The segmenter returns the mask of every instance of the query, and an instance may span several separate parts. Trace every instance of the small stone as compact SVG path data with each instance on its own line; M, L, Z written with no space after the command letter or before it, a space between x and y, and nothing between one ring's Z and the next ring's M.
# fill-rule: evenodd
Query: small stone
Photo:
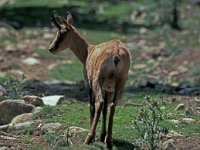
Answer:
M175 131L170 131L166 136L166 137L174 139L179 139L185 137L183 135Z
M10 150L10 148L3 146L4 147L0 147L0 150Z
M135 69L143 69L147 67L145 64L136 64L132 67Z
M183 123L190 124L191 124L197 121L193 120L195 119L190 118L184 118L182 119Z
M167 150L171 150L175 149L175 145L174 144L175 140L174 139L170 139L166 141L165 140L162 144L162 147Z
M53 133L59 130L63 127L62 124L58 123L46 123L48 124L44 124L41 128L42 131L44 132L48 132Z
M194 108L190 107L186 108L186 112L185 110L186 115L194 115L196 111L195 110Z
M200 107L200 99L195 98L197 99L195 99L196 106Z
M33 118L33 114L31 113L23 113L25 114L21 114L13 118L10 124L14 125L15 124L21 123L32 120Z
M35 106L43 106L44 105L43 101L40 97L36 96L24 96L23 99L25 102L31 104Z
M70 127L69 128L69 134L71 137L75 137L77 134L82 133L88 131L88 130L83 128L72 126Z
M185 104L181 103L183 104L179 104L175 109L175 111L183 110L185 108Z
M148 29L147 31L147 28L142 27L139 32L141 33L139 34L143 34L147 33Z
M168 120L171 122L176 125L177 125L181 123L179 120L171 119L173 120Z
M40 61L32 57L31 57L24 59L22 62L28 65L36 65L40 63Z
M180 66L176 69L181 73L186 73L188 70L189 69L184 66Z
M55 95L53 96L48 96L42 97L43 103L46 105L53 106L57 106L55 105L61 104L62 100L63 100L64 96L60 95Z
M169 73L169 77L171 77L179 75L179 72L177 71L173 71Z
M34 115L38 114L44 109L42 107L38 106L34 108L32 112Z

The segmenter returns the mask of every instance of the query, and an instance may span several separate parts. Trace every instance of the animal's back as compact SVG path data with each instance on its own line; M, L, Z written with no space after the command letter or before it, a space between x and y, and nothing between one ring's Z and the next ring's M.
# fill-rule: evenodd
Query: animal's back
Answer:
M89 50L86 66L87 70L91 70L88 73L88 79L92 79L93 80L95 78L102 81L102 88L110 92L114 91L114 89L116 85L116 81L125 76L126 79L128 71L129 70L130 62L130 56L128 51L124 44L121 41L117 40L112 40L98 45L92 46Z

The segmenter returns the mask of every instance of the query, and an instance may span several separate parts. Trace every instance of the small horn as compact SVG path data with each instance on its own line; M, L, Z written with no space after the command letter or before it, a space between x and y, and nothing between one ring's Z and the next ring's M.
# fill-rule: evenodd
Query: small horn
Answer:
M51 19L50 19L53 24L59 29L62 28L60 26L56 20L54 16L54 15L56 12L57 11L53 11L51 15Z

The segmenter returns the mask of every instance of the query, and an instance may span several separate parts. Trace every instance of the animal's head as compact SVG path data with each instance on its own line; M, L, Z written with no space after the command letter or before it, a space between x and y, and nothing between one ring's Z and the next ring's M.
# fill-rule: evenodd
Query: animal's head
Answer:
M59 23L55 18L55 12L56 14L55 10L51 15L51 19L52 23L56 26L58 30L55 37L49 47L49 51L52 53L56 53L61 51L67 48L69 48L73 41L72 40L74 31L74 27L72 25L72 15L69 13L67 13L67 15L66 19L63 18L59 16Z

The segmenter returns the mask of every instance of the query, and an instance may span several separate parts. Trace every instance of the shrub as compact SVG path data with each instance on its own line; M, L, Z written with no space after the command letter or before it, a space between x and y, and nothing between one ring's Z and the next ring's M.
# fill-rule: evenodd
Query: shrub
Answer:
M133 141L134 146L138 149L146 149L153 150L158 149L161 145L165 136L168 132L168 130L167 128L162 126L161 123L165 117L166 116L162 114L164 113L160 109L163 102L163 101L158 100L154 99L150 99L150 97L146 97L145 99L145 103L144 107L140 110L139 114L133 121L133 126L138 132L140 136L140 138Z
M0 100L7 99L17 99L22 97L23 93L23 88L21 82L15 78L11 76L5 76L7 77L0 78L0 83L6 90L6 94L0 97Z

